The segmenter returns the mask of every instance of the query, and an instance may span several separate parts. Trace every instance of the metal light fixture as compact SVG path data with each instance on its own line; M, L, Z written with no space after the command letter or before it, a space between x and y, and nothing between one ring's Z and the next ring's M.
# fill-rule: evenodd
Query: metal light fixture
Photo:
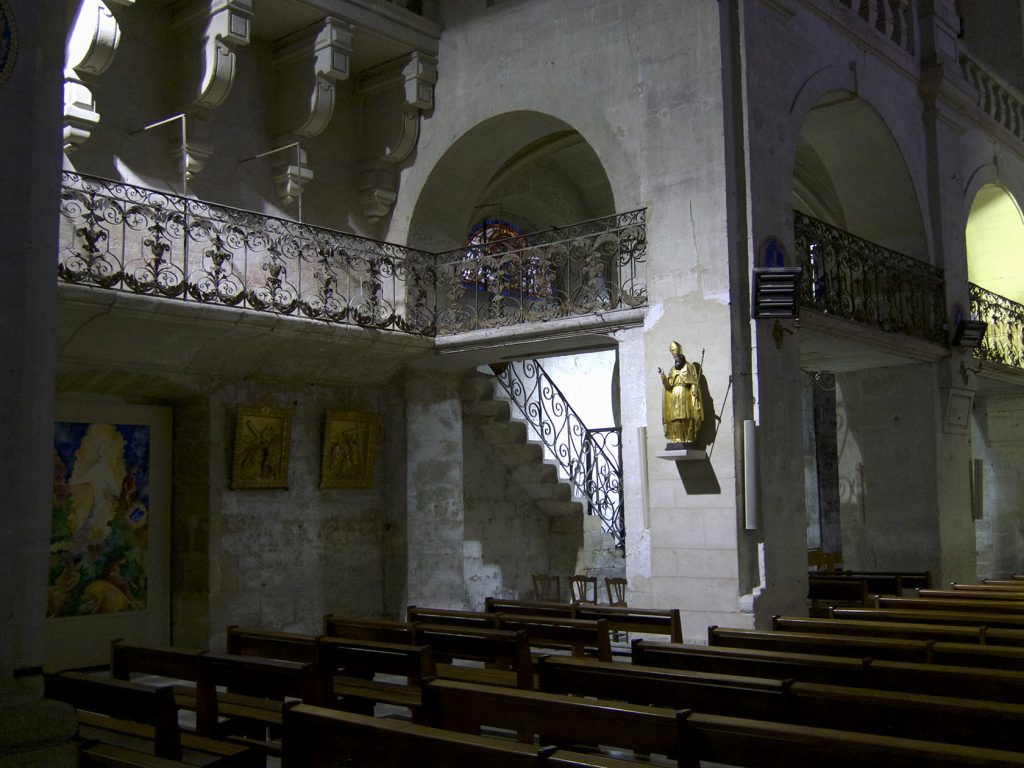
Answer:
M753 319L775 318L780 319L799 317L800 290L800 280L802 272L801 268L775 267L755 267L753 271L751 311Z
M957 322L951 345L967 348L977 348L981 346L987 329L987 322L978 320L968 319L962 319Z

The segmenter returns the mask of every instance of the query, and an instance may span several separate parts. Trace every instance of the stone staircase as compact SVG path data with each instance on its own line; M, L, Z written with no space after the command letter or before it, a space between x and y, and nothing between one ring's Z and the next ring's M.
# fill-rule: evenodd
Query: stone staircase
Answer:
M461 390L463 421L497 449L494 453L501 458L511 482L542 511L548 515L552 536L566 536L579 544L573 572L597 577L601 600L605 600L603 577L625 576L624 555L614 547L614 538L603 530L601 518L585 514L586 504L573 496L572 484L559 478L557 463L544 457L544 447L540 442L530 440L528 424L511 416L511 405L494 376L477 372L464 379Z

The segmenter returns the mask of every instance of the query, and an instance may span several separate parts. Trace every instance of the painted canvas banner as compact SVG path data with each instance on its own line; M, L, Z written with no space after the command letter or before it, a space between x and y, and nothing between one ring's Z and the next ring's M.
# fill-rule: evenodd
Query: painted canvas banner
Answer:
M60 421L55 423L51 548L46 615L51 618L139 611L147 609L149 529L150 426Z

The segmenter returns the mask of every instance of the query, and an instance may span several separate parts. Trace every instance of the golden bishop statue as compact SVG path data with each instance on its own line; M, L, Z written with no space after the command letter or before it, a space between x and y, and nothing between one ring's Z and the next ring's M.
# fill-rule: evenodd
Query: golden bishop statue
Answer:
M659 366L658 370L664 389L662 415L665 436L671 447L694 447L704 419L704 411L700 383L701 375L700 366L685 359L681 345L674 340L668 348L674 359L674 364L667 375Z

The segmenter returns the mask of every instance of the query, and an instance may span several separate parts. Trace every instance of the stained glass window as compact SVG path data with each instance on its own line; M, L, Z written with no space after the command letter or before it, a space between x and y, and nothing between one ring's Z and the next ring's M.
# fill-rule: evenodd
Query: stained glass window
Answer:
M520 298L546 299L552 297L554 290L554 271L538 252L531 248L528 236L524 236L521 228L510 222L498 219L485 219L471 229L467 238L466 261L471 263L463 268L461 277L464 286L491 293Z

